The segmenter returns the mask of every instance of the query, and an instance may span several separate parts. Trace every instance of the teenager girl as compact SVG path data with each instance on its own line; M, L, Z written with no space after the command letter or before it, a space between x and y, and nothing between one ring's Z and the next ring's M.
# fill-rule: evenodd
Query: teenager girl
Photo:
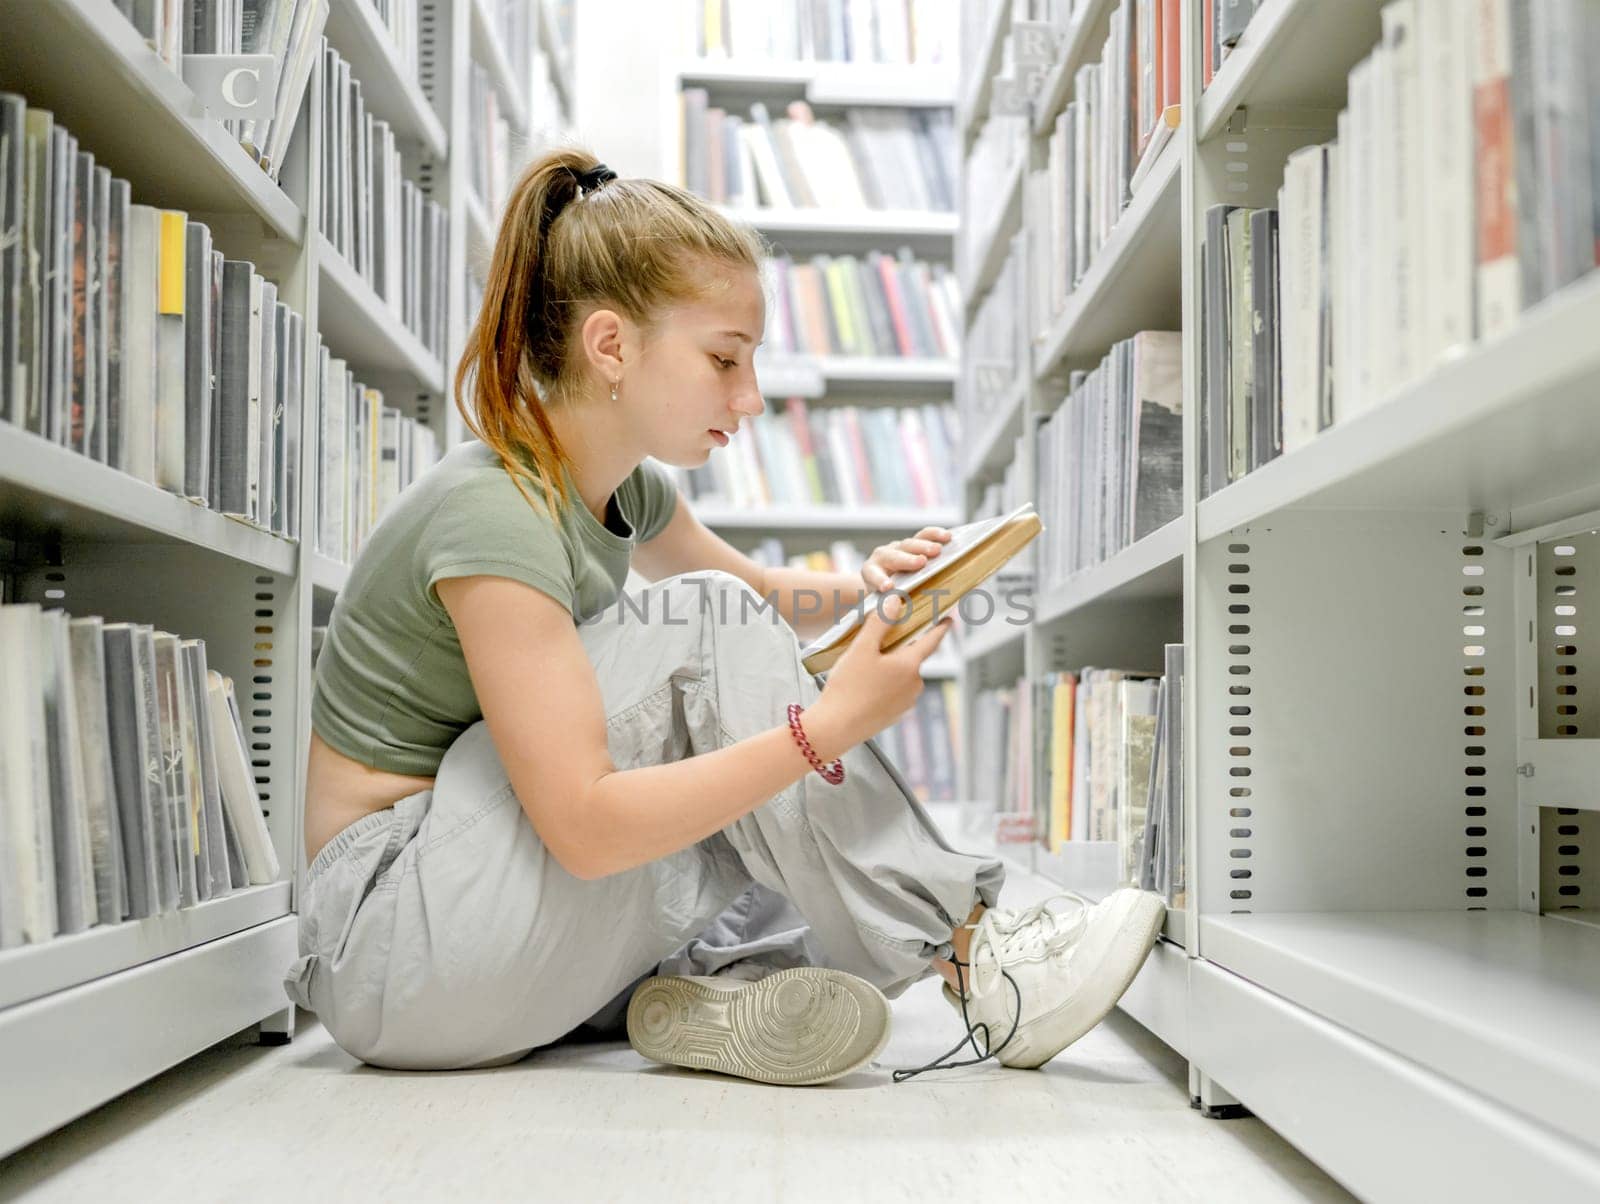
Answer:
M760 567L704 527L651 460L697 467L764 406L751 360L765 325L760 238L683 190L645 179L622 180L580 150L557 150L526 168L510 195L480 311L454 384L473 441L456 447L399 498L360 551L333 613L315 675L304 831L309 870L300 906L299 953L285 986L356 1059L399 1069L503 1065L586 1026L604 1031L627 1009L627 1036L649 1058L780 1083L824 1082L870 1062L889 1037L889 999L936 971L975 1051L1010 1065L1039 1066L1105 1016L1144 960L1162 919L1160 900L1128 889L1093 907L1070 895L1022 911L998 909L1002 863L953 850L869 739L908 711L922 687L919 667L945 637L949 619L886 653L878 647L903 606L880 589L888 575L935 558L949 533L932 528L877 549L859 576ZM872 597L865 628L820 689L799 661L797 635ZM629 566L656 584L620 598Z

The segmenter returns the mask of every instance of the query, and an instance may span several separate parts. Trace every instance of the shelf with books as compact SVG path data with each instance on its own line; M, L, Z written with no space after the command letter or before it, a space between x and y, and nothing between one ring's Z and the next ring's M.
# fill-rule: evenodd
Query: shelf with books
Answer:
M508 121L514 133L525 136L529 131L528 109L524 89L517 79L496 27L490 7L491 0L466 0L470 5L470 38L471 56L489 75L499 96L502 114Z
M1204 542L1293 506L1342 507L1471 508L1500 517L1539 501L1577 493L1595 483L1595 441L1574 434L1594 431L1594 395L1600 384L1600 348L1592 334L1600 325L1600 276L1591 276L1527 310L1506 335L1465 350L1379 404L1323 431L1309 443L1272 460L1199 503L1199 539Z
M1338 107L1344 103L1348 71L1379 40L1379 0L1350 0L1334 5L1314 0L1267 0L1259 5L1238 41L1200 96L1198 135L1203 143L1222 133L1229 117L1241 106Z
M813 106L951 107L955 100L954 70L945 64L898 64L825 61L767 62L756 60L709 59L684 61L676 71L682 86L702 87L745 94L784 97L802 96Z
M962 266L962 294L964 308L969 321L978 302L995 282L1011 249L1011 241L1023 219L1023 196L1027 165L1025 156L1020 158L1002 181L997 193L1000 198L993 211L993 217L976 240L967 244L971 249Z
M1166 934L1125 999L1123 1009L1191 1059L1191 1079L1206 1108L1242 1101L1365 1195L1404 1195L1405 1175L1367 1149L1407 1153L1362 1109L1363 1100L1412 1096L1436 1107L1433 1133L1404 1135L1428 1157L1429 1191L1477 1182L1457 1162L1440 1172L1438 1155L1453 1143L1502 1153L1505 1191L1600 1183L1600 1142L1572 1131L1600 1094L1600 1057L1589 1030L1569 1049L1578 1006L1600 996L1600 917L1591 898L1597 745L1582 724L1590 714L1582 608L1600 543L1600 271L1595 270L1585 152L1570 157L1536 136L1496 142L1483 88L1576 114L1595 97L1561 74L1579 60L1579 6L1298 1L1226 5L1231 53L1200 96L1207 7L1185 4L1182 120L1144 171L1090 172L1088 242L1110 235L1067 291L1071 276L1036 274L1017 308L1016 324L1033 336L1018 430L993 460L1017 457L1006 486L1039 503L1042 565L1082 565L1126 540L1138 493L1112 484L1084 526L1064 512L1130 465L1124 431L1145 435L1154 417L1167 453L1160 482L1177 481L1169 373L1157 374L1158 395L1117 345L1137 335L1178 341L1182 366L1182 516L1041 594L1035 620L1020 640L976 629L964 642L963 707L1021 715L1022 732L1041 731L1042 701L1019 708L1015 686L1102 665L1162 675L1192 701L1156 727L1180 738L1158 811L1157 858L1182 850ZM1024 221L1032 248L1062 238L1057 194L1084 136L1103 148L1104 124L1055 125L1075 98L1060 64L1034 116ZM1097 101L1150 121L1143 75L1123 73L1122 47L1144 45L1147 5L1090 0L1086 12L1112 16ZM1032 772L1048 780L1057 762L1010 764L998 814L1019 837L1031 811ZM1007 853L1094 896L1089 847ZM1216 205L1271 211L1206 259ZM1206 497L1204 447L1261 465ZM1499 38L1487 86L1461 46ZM995 752L994 730L967 724L968 760ZM1519 206L1518 172L1545 170L1554 182ZM1140 824L1137 788L1108 806L1119 823ZM1558 83L1504 46L1542 46ZM1508 235L1491 262L1478 262L1487 224ZM1585 1061L1579 1076L1553 1067L1558 1047ZM1218 305L1218 277L1251 282ZM969 445L990 447L982 420L968 423ZM1004 344L990 338L993 376L1005 371ZM1129 205L1109 226L1120 194L1140 179Z
M1181 141L1170 140L1140 191L1136 193L1047 332L1038 341L1034 359L1038 380L1055 374L1067 365L1077 366L1104 353L1113 342L1142 330L1178 329L1181 313Z
M0 1010L0 1048L5 1054L6 1090L0 1093L0 1158L272 1014L284 1006L283 970L296 957L296 924L293 916L280 916L123 971L86 981L23 1006ZM71 1073L63 1073L64 1059L70 1059Z
M250 213L275 237L299 245L305 236L305 216L297 205L246 151L220 120L206 116L193 92L145 41L112 0L56 0L7 5L4 37L0 39L0 80L5 88L23 94L31 106L47 110L117 176L128 180L139 203L196 214Z
M706 526L719 531L739 531L807 532L820 535L857 533L907 535L927 525L953 526L960 520L955 508L866 506L854 507L820 505L761 508L735 508L706 502L694 504L695 513Z
M353 74L360 81L367 110L389 123L397 138L413 143L438 160L446 157L448 140L445 128L419 83L402 60L392 36L377 13L372 0L331 0L325 33L331 45L350 63Z
M342 591L349 575L349 565L326 555L313 551L308 553L309 574L314 590L323 595L330 598Z
M1096 566L1082 572L1043 594L1039 601L1035 623L1043 628L1068 620L1079 621L1087 609L1161 598L1176 604L1181 597L1183 560L1188 537L1187 522L1180 516Z
M16 946L0 951L0 1010L150 962L290 914L290 882L281 881L241 888L230 894L159 915L93 927L79 933L55 937L42 943Z
M969 61L964 61L956 117L956 129L963 151L971 140L976 127L987 112L992 82L1000 70L1004 44L1012 20L1012 0L990 0L990 7L976 55ZM963 34L968 32L971 23L964 23Z
M120 543L180 543L193 545L276 574L293 575L298 557L297 544L190 501L8 423L0 422L0 521L9 536L59 537L68 541Z
M444 392L444 368L439 359L428 352L417 337L401 323L400 317L354 269L320 232L315 238L320 280L319 319L321 334L335 356L345 359L360 378L403 371L420 391L435 394Z
M212 1045L258 1023L268 1037L292 1034L294 1011L283 994L282 973L296 953L295 893L303 876L301 773L309 734L311 624L345 584L349 569L303 545L191 501L0 420L0 584L6 604L24 600L195 633L246 690L252 749L240 775L254 778L283 879L156 916L45 939L0 951L0 1054L8 1089L0 1100L0 1157ZM324 137L321 71L313 68L279 186L222 122L204 116L194 93L124 16L121 0L41 0L8 7L0 40L0 87L45 110L111 173L130 182L134 204L179 209L211 230L214 248L274 284L286 317L321 318L299 341L262 342L264 357L292 345L307 352L298 376L309 388L296 461L292 433L282 463L308 466L297 482L305 531L314 529L317 342L407 407L417 392L416 421L445 416L442 357L428 355L385 301L313 227L332 168L318 154ZM445 5L415 29L417 57L440 86L437 111L397 50L373 0L331 0L331 43L352 65L371 115L392 123L406 161L453 222L462 222L464 159L450 148L470 117L449 86L468 72L473 0ZM483 30L502 66L526 57L498 51L499 23ZM457 328L458 293L451 292L452 313L428 321ZM327 3L301 0L299 10L318 21ZM151 19L178 18L177 5L162 5ZM73 1051L74 1073L61 1074L63 1051ZM459 240L447 258L462 276ZM425 458L426 438L413 443L414 462Z
M1200 933L1207 958L1282 998L1385 1048L1400 1050L1418 1064L1518 1110L1569 1140L1596 1144L1595 1116L1600 1105L1600 1032L1592 1022L1594 1002L1600 995L1600 930L1519 911L1371 911L1213 915L1201 918Z
M1059 57L1035 98L1032 122L1034 136L1040 138L1048 136L1056 120L1072 94L1076 72L1104 42L1114 6L1113 0L1084 0L1083 8L1061 42Z

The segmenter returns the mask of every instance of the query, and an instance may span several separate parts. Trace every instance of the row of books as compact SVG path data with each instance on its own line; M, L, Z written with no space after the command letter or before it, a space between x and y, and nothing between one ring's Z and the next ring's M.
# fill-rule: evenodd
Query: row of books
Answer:
M484 205L486 217L499 214L507 199L513 167L511 156L513 137L509 121L501 114L499 93L483 68L474 63L470 66L468 104L472 116L468 123L468 161L471 186L474 193Z
M994 284L977 304L967 334L960 369L960 386L957 392L964 428L974 435L989 429L996 408L1012 397L1027 358L1027 324L1023 317L1025 301L1023 283L1029 271L1027 252L1028 234L1025 230L1014 237Z
M405 77L414 80L419 79L421 70L419 0L366 0L378 22L383 25L392 43L394 54Z
M902 209L950 212L955 208L957 171L951 113L943 109L848 108L838 120L818 118L804 100L789 103L783 116L773 117L763 102L752 103L746 118L710 104L708 90L691 86L680 93L684 187L714 202L740 208Z
M1007 183L1024 160L1029 134L1027 116L996 111L991 113L981 125L966 158L962 174L963 192L962 222L958 237L958 262L963 278L970 278L977 257L985 251L996 222L1010 199Z
M1264 4L1266 0L1202 0L1202 88L1208 87L1220 67L1230 56L1254 15Z
M786 257L769 260L770 294L775 300L766 333L766 349L773 355L858 356L953 359L960 354L960 306L958 281L948 267L914 259L903 247L896 257L877 251L862 257L818 255L803 263Z
M723 453L687 473L686 488L691 499L742 508L778 505L903 506L951 506L959 504L958 434L953 406L930 403L919 406L839 406L811 410L800 398L790 398L779 414L769 410L746 421Z
M1114 10L1101 59L1077 68L1071 99L1056 119L1048 144L1046 168L1029 176L1030 211L1046 215L1037 225L1032 281L1036 332L1043 333L1088 270L1157 156L1167 147L1178 118L1178 0L1122 0Z
M22 97L0 92L0 367L0 416L35 434L195 502L281 535L296 537L304 323L249 261L230 260L213 247L210 228L180 212L133 203L128 182L110 175L48 111L28 107Z
M1163 675L1099 668L1052 672L1036 682L1022 676L1012 685L979 690L974 697L973 790L979 806L993 808L995 840L1010 845L1038 844L1056 854L1070 841L1116 844L1116 880L1158 892L1176 907L1184 904L1186 885L1183 850L1182 766L1183 644L1166 645ZM1036 747L1043 754L1037 767L1033 760Z
M696 52L702 57L785 62L818 60L864 63L932 63L953 61L956 44L956 7L946 0L704 0L692 7Z
M1044 777L1036 796L1043 845L1055 854L1068 841L1115 841L1118 847L1118 880L1156 891L1181 905L1184 890L1182 717L1183 695L1183 644L1165 646L1163 675L1154 678L1124 671L1091 668L1048 674L1035 692L1034 703L1041 718Z
M952 679L926 682L911 711L874 737L878 747L903 776L920 801L949 801L959 797L959 764L956 752L959 746L959 684Z
M437 436L428 426L385 404L382 392L358 382L344 360L331 356L326 347L319 347L318 439L314 547L320 554L350 564L393 500L438 459Z
M1070 393L1039 427L1036 441L1039 508L1047 523L1039 541L1040 588L1048 589L1097 564L1177 518L1182 511L1182 340L1177 332L1144 332L1115 344L1094 371L1072 373Z
M329 14L329 0L115 0L116 7L174 73L182 73L182 57L187 54L270 54L276 63L278 83L270 121L228 120L224 124L275 182L278 178L315 61L314 56Z
M319 230L431 354L443 356L446 330L449 228L447 211L404 175L402 158L391 126L367 111L360 81L353 77L349 64L323 40L323 78L327 84L323 115Z
M205 643L132 622L109 623L26 602L0 606L0 948L20 945L176 910L279 878L279 864L252 775L248 745L231 680L208 666Z
M775 536L768 536L746 551L752 560L765 567L785 567L827 573L860 574L869 553L850 540L836 540L829 543L826 548L813 548L803 552L792 552L786 548L784 540Z
M1505 334L1523 311L1593 271L1600 257L1600 78L1588 68L1586 47L1600 44L1600 10L1569 0L1474 0L1395 0L1382 9L1382 42L1349 73L1349 105L1338 117L1336 139L1291 154L1275 210L1216 205L1206 215L1203 275L1202 469L1207 493L1392 396L1474 342Z

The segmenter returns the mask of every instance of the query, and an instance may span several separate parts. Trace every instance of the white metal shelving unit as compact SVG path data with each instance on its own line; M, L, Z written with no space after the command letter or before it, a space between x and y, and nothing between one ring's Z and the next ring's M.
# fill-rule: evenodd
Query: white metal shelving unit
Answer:
M306 354L301 479L302 541L285 540L204 508L0 422L0 549L12 549L0 565L19 597L115 620L140 621L206 640L211 664L237 681L253 739L253 766L285 879L181 910L0 952L0 1157L232 1034L258 1023L265 1038L288 1039L294 1022L281 977L296 953L295 910L303 876L302 789L309 734L311 627L329 613L348 567L313 551L316 426L315 355ZM20 0L8 6L0 46L0 85L49 110L112 172L131 181L134 202L180 209L211 227L217 248L255 263L315 334L390 402L436 427L445 446L458 439L446 370L461 346L463 289L452 269L445 359L432 355L307 219L319 205L321 63L313 74L279 186L272 181L143 41L111 0ZM462 265L469 221L464 147L468 47L486 58L499 87L520 98L532 88L511 78L483 0L419 0L420 78L409 78L369 0L331 0L326 36L352 66L370 108L395 128L408 175L450 212L451 264ZM566 74L557 83L571 96L570 53L552 40L545 47ZM553 40L556 24L542 11L534 33ZM527 123L526 102L507 105Z
M1063 394L1062 370L1094 365L1114 341L1146 329L1183 328L1185 511L1176 522L1038 598L1035 621L1021 640L983 630L964 642L965 713L972 689L1086 664L1159 669L1162 643L1186 643L1185 765L1188 896L1121 1006L1190 1060L1192 1094L1214 1114L1242 1102L1363 1198L1576 1199L1600 1195L1600 738L1600 666L1584 600L1600 590L1599 274L1532 307L1508 334L1461 350L1379 404L1204 499L1198 492L1199 269L1205 210L1214 203L1273 205L1289 152L1328 137L1327 115L1343 106L1346 74L1377 42L1380 4L1267 0L1203 96L1200 89L1201 5L1184 4L1182 126L1060 314L1038 322L1015 397L970 451L968 496L1005 468L1017 433L1031 459L1033 425ZM1051 123L1070 97L1076 65L1098 53L1115 3L1091 0L1035 99L1030 165L1041 169ZM1001 850L1025 870L1096 898L1116 882L1109 846L1084 843L1053 856L1032 845ZM1004 10L977 60L992 72L1006 35ZM968 81L967 138L984 115L986 85Z

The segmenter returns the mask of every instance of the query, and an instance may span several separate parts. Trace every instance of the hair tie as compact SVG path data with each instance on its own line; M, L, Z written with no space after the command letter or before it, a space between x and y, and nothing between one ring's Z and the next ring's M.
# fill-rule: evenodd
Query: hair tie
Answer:
M580 188L585 193L593 191L605 183L618 178L617 173L601 163L576 178Z

